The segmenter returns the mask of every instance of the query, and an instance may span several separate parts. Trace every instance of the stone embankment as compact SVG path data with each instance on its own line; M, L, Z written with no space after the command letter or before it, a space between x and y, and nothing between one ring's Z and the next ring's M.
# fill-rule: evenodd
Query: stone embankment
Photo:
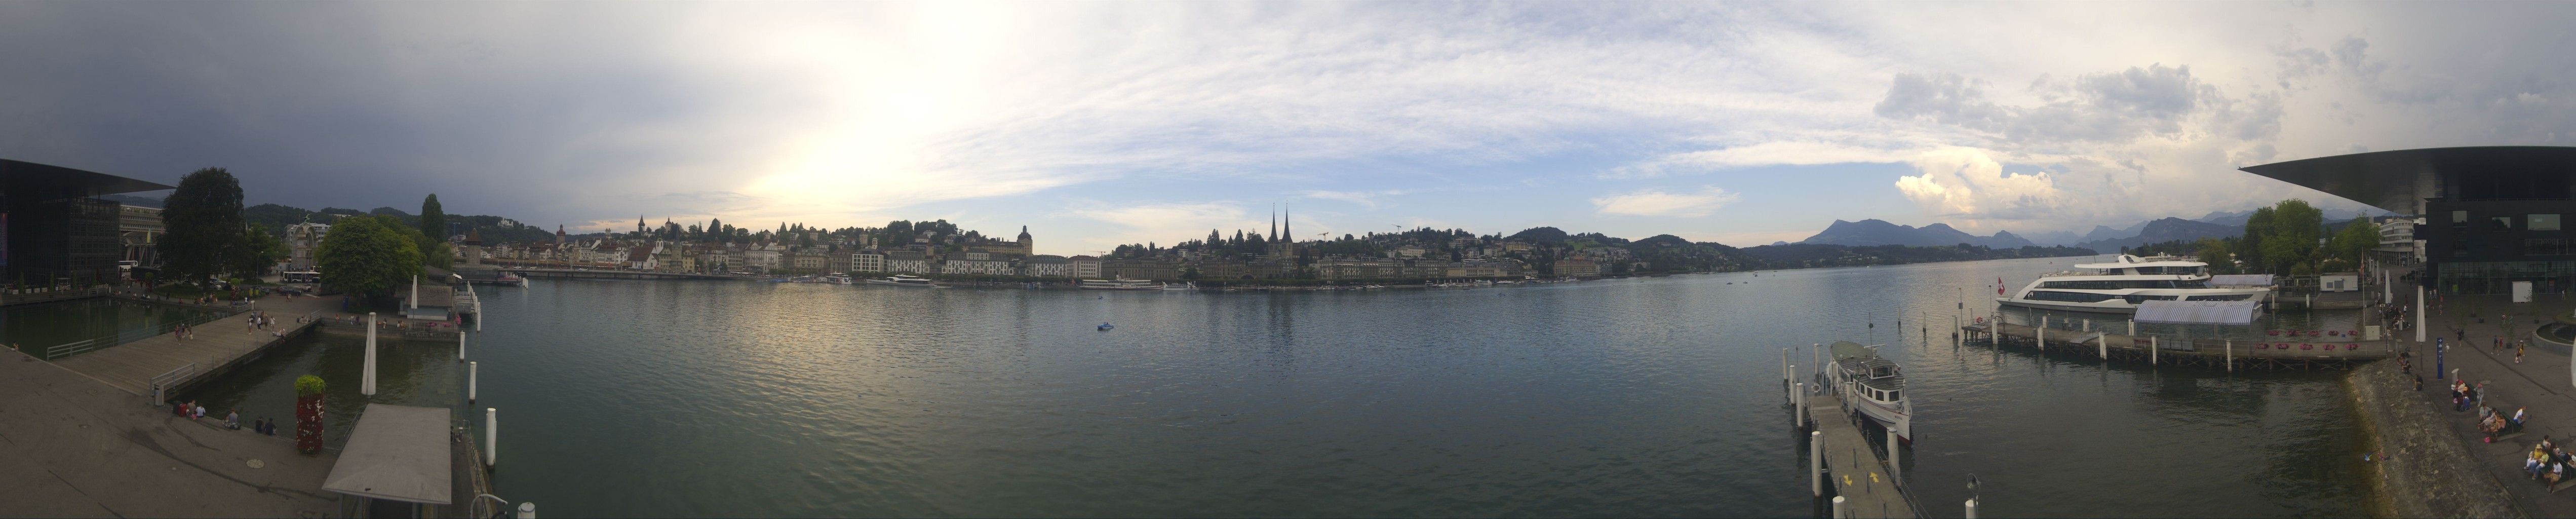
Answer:
M2450 426L2433 401L2447 398L2439 381L2428 381L2430 388L2415 392L2412 377L2399 372L2395 358L2368 363L2348 374L2345 380L2371 441L2375 464L2374 483L2388 512L2398 517L2528 517L2513 502L2513 498L2452 432Z

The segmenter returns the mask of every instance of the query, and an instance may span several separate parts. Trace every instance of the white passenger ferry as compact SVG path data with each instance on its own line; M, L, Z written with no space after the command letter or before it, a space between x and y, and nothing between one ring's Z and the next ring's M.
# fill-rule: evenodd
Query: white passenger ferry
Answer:
M1077 288L1089 290L1162 290L1165 284L1148 280L1132 280L1119 278L1110 280L1085 279L1078 282Z
M914 287L935 287L932 281L926 278L907 275L895 275L890 277L865 280L867 284Z
M2001 304L2045 309L2121 313L2134 313L2139 304L2150 300L2181 301L2227 301L2260 300L2271 290L2267 287L2212 287L2206 263L2169 257L2142 258L2132 255L2120 255L2115 262L2073 265L2093 272L2062 272L2040 277L2029 284L2016 296L1995 298Z

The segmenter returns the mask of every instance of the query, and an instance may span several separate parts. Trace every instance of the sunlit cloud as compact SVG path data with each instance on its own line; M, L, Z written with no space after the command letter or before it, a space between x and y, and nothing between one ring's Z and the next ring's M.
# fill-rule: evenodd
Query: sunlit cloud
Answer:
M1673 192L1660 189L1651 189L1590 199L1599 213L1606 215L1637 216L1696 217L1706 216L1737 200L1738 195L1718 187L1708 187L1696 191L1682 192Z

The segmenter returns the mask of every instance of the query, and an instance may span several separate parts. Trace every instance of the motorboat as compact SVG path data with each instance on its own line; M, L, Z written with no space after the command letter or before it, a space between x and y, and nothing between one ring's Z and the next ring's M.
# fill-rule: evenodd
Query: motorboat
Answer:
M1078 281L1077 288L1088 290L1129 290L1133 291L1152 290L1162 290L1166 284L1149 280L1130 280L1122 277L1110 280L1087 279Z
M1876 346L1868 346L1841 340L1829 346L1833 366L1827 371L1828 381L1845 407L1882 425L1902 442L1911 443L1910 424L1911 406L1904 393L1904 376L1897 364L1878 355Z
M2260 300L2272 290L2268 287L2213 286L2204 262L2168 256L2144 257L2122 254L2114 262L2075 264L2080 271L2066 271L2043 276L2029 283L2017 295L1995 298L2001 304L2043 309L2119 313L2134 313L2139 305L2147 301L2229 301Z
M1106 331L1114 329L1116 327L1110 323L1105 322L1099 325L1098 325L1096 329L1102 331Z
M1193 284L1195 283L1183 282L1185 283L1167 283L1161 286L1161 290L1168 291L1194 291L1200 289Z
M895 275L887 277L866 280L866 284L913 287L936 287L930 279L907 275Z

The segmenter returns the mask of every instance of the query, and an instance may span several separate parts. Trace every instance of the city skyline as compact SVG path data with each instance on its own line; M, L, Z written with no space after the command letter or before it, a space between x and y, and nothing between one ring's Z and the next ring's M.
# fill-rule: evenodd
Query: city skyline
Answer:
M1041 253L1066 255L1264 226L1268 204L1290 200L1303 238L1429 226L1493 234L1540 226L1634 238L1666 234L1745 247L1808 237L1835 219L1950 224L1972 233L2072 231L2305 198L2345 215L2358 206L2233 168L2356 151L2471 144L2566 144L2576 133L2562 32L2546 28L2570 9L2556 4L1913 5L1909 4L10 4L0 5L0 63L26 72L0 82L11 98L52 100L15 106L0 156L165 182L205 165L235 170L254 204L406 208L437 192L455 214L493 214L548 228L611 229L640 212L659 219L867 228L893 220L947 219L971 230L1040 225Z

